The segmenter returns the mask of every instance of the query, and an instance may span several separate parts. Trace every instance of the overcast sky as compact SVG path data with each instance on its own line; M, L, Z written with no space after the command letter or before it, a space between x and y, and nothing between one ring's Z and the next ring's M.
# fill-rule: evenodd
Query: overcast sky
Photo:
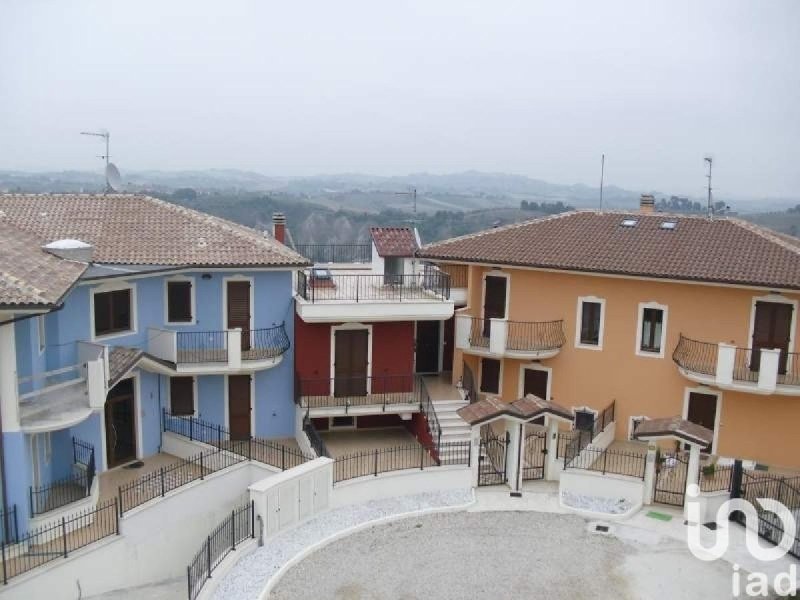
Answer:
M558 183L598 184L600 154L607 153L607 181L634 190L654 189L702 196L704 183L703 154L714 154L717 193L727 196L798 196L800 190L800 0L702 1L697 0L548 2L336 1L190 0L69 1L1 0L0 5L0 169L98 169L99 142L77 135L80 130L104 127L112 132L112 154L123 172L130 169L244 168L275 176L355 172L390 175L421 171L441 173L472 169L518 173Z

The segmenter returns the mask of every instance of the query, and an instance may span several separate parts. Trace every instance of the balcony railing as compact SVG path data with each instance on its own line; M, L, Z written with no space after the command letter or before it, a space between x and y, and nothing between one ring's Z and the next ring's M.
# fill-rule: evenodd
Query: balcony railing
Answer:
M320 273L314 270L298 272L296 290L298 296L311 303L332 302L396 302L419 301L447 301L450 296L450 280L447 274L433 268L428 268L424 272L411 275L401 275L387 274L381 275Z
M381 375L379 376L346 377L307 379L297 378L296 383L296 402L301 408L308 409L331 408L343 408L348 409L353 407L379 405L385 411L388 405L418 405L420 401L420 383L416 375Z
M314 263L371 263L371 242L357 242L346 244L295 244L296 251L309 260Z
M456 340L459 347L466 350L475 349L499 356L506 354L523 354L535 357L549 357L557 353L566 341L561 320L544 322L509 321L505 319L487 319L465 315L457 315L456 324Z
M754 349L737 347L726 343L715 343L696 340L681 335L673 354L673 360L689 378L725 388L744 389L750 388L759 393L772 393L780 386L800 386L800 356L796 353L788 353L778 349L758 348ZM780 393L794 393L784 389Z
M443 272L448 274L450 278L451 288L468 288L468 266L463 264L440 264L439 269Z
M71 476L53 481L43 486L31 487L29 493L31 515L39 515L62 507L85 498L90 495L95 476L95 461L94 446L73 437L73 457L75 473Z

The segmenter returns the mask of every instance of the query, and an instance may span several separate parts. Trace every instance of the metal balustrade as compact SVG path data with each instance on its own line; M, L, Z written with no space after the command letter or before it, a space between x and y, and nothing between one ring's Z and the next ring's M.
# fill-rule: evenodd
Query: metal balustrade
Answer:
M403 375L384 375L306 379L297 377L296 382L296 403L303 408L308 409L340 407L345 409L357 406L380 405L385 410L387 406L402 404L420 404L420 382L417 376L411 374Z
M346 244L295 244L295 250L313 263L371 263L372 242L357 242Z
M303 300L311 303L330 302L371 302L448 301L450 296L450 280L447 274L433 268L426 268L423 273L404 275L386 274L382 275L364 274L343 274L327 271L324 276L318 270L302 271L297 273L296 292Z
M557 321L537 322L507 321L507 328L506 349L513 351L542 351L559 349L565 344L562 319Z

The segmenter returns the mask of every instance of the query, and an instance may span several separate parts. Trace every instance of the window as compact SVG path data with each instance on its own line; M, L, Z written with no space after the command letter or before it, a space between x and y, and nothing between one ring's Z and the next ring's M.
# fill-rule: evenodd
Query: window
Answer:
M194 414L194 378L189 376L184 376L180 377L170 377L170 410L172 415L181 416L190 416Z
M132 330L132 288L104 292L98 292L94 294L94 330L95 336L100 336Z
M384 283L387 285L393 284L394 285L398 285L402 284L403 280L402 276L404 267L404 261L402 257L386 257L384 260Z
M663 356L664 339L666 323L666 307L662 307L654 305L640 305L640 311L639 320L640 324L639 331L639 336L637 348L637 353L641 355Z
M169 280L167 283L167 323L193 323L192 282L189 280Z
M643 421L648 420L648 418L644 416L631 416L629 423L629 430L628 439L633 440L633 436L637 429Z
M46 315L39 315L37 318L38 340L38 345L39 353L42 353L44 351L46 344L45 316Z
M329 429L352 429L356 427L356 417L350 416L339 416L335 417L331 417L329 425Z
M481 374L480 391L485 393L500 394L500 374L501 364L499 360L493 359L481 358Z
M579 298L578 311L578 328L576 334L576 346L597 349L602 348L604 300L592 297L586 298Z
M594 428L596 413L589 410L582 409L574 411L574 429L581 431L588 431L592 432Z

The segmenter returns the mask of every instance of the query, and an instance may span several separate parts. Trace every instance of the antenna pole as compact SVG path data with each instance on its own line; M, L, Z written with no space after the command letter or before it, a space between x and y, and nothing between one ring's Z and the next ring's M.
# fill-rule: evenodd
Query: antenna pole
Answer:
M604 175L604 152L601 156L601 169L600 192L600 210L602 213L603 207L603 197Z
M707 177L708 181L707 192L707 212L709 220L713 220L712 195L712 164L713 160L712 157L705 157L704 161L705 160L708 164L708 172Z
M107 131L103 131L99 132L80 132L81 135L86 135L104 138L105 144L105 154L99 157L105 160L106 167L105 172L105 188L104 193L106 194L112 191L108 176L108 170L110 155L110 151L109 147L110 143L110 133Z

